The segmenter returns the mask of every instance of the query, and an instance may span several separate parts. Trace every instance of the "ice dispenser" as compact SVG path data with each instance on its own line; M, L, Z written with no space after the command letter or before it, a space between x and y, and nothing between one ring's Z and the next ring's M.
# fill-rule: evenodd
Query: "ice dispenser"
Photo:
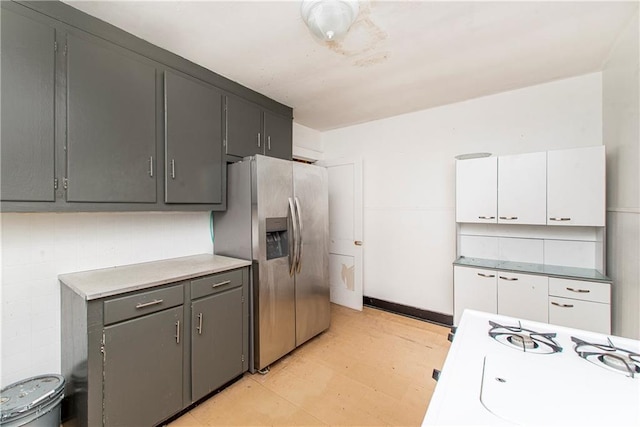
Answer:
M274 217L272 218L266 218L266 259L268 260L276 258L285 257L289 256L289 245L287 225L287 217Z

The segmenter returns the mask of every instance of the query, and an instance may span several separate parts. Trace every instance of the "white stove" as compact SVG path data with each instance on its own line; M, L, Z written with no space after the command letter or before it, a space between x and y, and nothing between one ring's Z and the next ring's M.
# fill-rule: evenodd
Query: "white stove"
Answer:
M458 327L422 425L507 425L511 424L564 425L640 425L640 341L476 311L466 310Z

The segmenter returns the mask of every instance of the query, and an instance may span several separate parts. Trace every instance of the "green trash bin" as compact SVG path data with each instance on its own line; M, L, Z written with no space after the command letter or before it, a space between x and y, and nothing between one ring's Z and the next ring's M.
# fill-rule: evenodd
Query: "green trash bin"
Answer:
M0 390L0 425L4 427L19 427L23 426L36 427L59 427L61 419L60 412L60 404L64 396L65 379L60 375L51 374L38 376L14 383Z

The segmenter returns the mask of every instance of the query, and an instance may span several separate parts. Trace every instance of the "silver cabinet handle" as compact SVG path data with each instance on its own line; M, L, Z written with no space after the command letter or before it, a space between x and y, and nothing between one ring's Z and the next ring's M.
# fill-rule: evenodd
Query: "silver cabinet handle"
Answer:
M302 267L303 245L303 240L302 236L303 230L302 216L300 203L298 198L294 197L295 201L296 213L298 221L298 243L297 266L297 272L300 273Z
M581 293L589 293L590 291L591 290L585 289L577 289L569 287L566 287L567 290L572 292Z
M572 219L569 217L550 217L549 220L554 221L569 221Z
M478 273L476 274L479 276L489 278L493 278L496 276L492 274Z
M258 132L257 137L257 145L260 149L261 145L261 134L262 133Z
M175 325L176 325L176 333L175 337L176 339L176 343L179 344L180 342L180 321L178 320Z
M201 313L198 314L198 319L199 323L197 328L196 328L199 335L203 334L202 333L202 330L203 314Z
M225 281L213 284L212 287L213 288L219 287L231 283L231 280L227 280Z
M173 158L171 161L171 178L174 179L175 179L175 161Z
M495 219L495 216L478 216L479 219Z
M500 279L510 281L517 281L518 279L518 278L502 276L499 276Z
M552 301L551 304L559 307L566 308L572 308L575 307L571 304L563 304L557 303Z
M516 216L509 216L511 217L504 216L500 216L499 219L506 220L516 220L519 218Z
M153 158L153 156L150 156L149 159L149 173L150 177L153 177L154 175Z
M139 309L155 305L160 304L164 301L161 299L157 299L146 303L139 303L134 307L137 309Z
M268 150L271 150L271 138L269 135L267 139L268 143Z

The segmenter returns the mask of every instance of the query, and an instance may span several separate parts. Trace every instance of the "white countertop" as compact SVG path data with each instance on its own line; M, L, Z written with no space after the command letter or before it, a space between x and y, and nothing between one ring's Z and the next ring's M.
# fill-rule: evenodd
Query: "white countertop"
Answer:
M197 255L101 269L58 275L61 284L71 289L86 300L92 300L156 286L171 283L251 265L251 261L210 254Z

